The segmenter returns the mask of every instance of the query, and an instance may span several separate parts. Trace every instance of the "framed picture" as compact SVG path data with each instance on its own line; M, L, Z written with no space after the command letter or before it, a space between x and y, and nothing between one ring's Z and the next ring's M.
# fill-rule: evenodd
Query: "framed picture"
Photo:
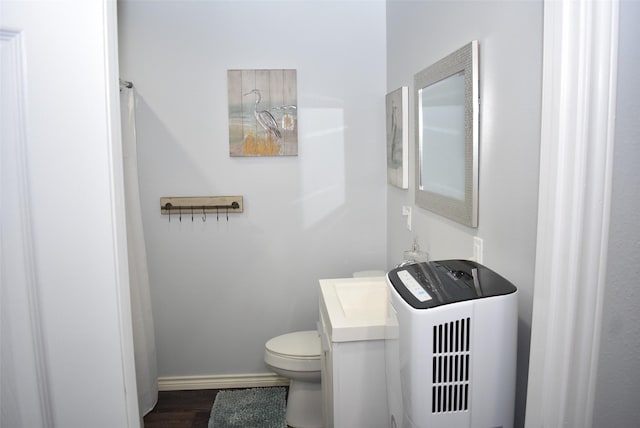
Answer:
M230 156L296 156L298 152L297 101L297 81L296 70L281 69L279 70L228 70L228 85Z
M386 125L387 147L387 179L388 183L402 189L408 189L408 87L404 86L386 95Z

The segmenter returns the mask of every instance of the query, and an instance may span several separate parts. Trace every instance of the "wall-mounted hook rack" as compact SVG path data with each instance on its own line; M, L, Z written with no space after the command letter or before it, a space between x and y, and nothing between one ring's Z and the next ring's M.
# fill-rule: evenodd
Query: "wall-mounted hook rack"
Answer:
M164 197L160 198L160 202L161 214L166 215L176 214L180 212L185 213L190 213L194 211L201 214L210 213L243 213L243 196L211 196L209 197Z

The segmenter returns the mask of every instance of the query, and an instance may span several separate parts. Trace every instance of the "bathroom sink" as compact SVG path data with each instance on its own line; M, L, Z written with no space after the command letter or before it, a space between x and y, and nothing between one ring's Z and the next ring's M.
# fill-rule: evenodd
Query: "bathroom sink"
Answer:
M365 281L361 280L356 282L341 282L335 284L336 293L342 309L346 317L354 319L361 318L375 318L379 316L386 317L387 299L387 291L384 285L380 286L380 281Z
M333 342L382 339L384 338L388 299L386 277L325 279L320 280L320 310L330 332Z

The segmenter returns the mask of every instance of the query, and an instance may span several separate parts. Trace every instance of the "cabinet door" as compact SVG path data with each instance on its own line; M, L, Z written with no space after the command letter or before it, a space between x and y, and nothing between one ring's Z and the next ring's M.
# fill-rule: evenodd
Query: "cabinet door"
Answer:
M333 362L331 338L328 335L325 321L321 310L320 312L320 327L319 325L321 344L321 381L323 414L324 428L333 428Z
M339 342L331 342L331 359L333 375L332 379L333 427L338 428L388 428L388 419L385 369L384 340L365 340L361 341Z

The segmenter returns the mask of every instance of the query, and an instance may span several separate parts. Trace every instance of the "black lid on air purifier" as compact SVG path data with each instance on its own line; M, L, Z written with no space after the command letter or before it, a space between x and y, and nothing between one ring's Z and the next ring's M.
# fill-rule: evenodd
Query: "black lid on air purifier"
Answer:
M514 293L518 290L512 283L488 268L476 262L465 260L444 260L418 263L403 266L393 269L387 274L391 284L398 293L408 304L417 309L426 309L448 304L476 299L492 297Z

